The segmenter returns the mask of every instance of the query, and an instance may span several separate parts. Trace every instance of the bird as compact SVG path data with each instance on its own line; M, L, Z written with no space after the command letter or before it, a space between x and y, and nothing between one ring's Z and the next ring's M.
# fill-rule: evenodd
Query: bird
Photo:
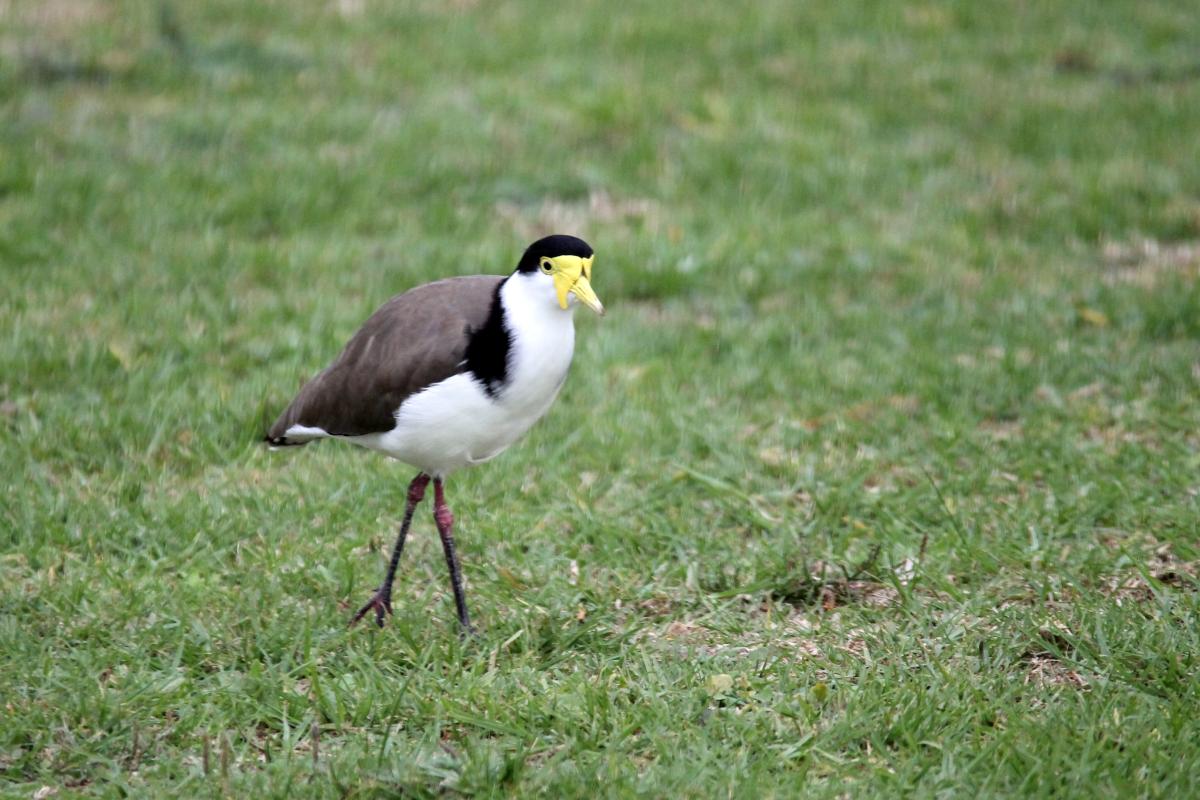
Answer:
M454 516L445 498L445 480L451 472L490 460L521 438L550 408L566 379L575 345L574 311L581 303L602 316L605 310L591 285L594 251L586 241L572 235L554 234L530 243L510 274L451 277L424 284L388 299L352 336L336 360L306 383L270 428L264 439L271 449L303 445L320 439L337 439L378 452L419 470L407 487L405 509L382 583L350 621L351 627L372 611L380 628L392 610L392 585L412 521L431 481L434 489L433 515L443 548L461 630L473 634L453 532Z

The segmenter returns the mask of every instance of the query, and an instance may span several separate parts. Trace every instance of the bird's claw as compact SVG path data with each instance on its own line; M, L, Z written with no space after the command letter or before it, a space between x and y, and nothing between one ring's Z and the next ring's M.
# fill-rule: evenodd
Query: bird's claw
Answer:
M349 622L347 627L352 627L358 622L370 611L374 610L376 623L381 629L384 625L385 615L393 613L390 594L380 589L375 592L370 599L355 615Z

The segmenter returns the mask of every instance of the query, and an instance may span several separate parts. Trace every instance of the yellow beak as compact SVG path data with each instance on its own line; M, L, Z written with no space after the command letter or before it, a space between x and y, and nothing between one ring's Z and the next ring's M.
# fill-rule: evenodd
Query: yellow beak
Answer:
M553 273L558 302L561 308L568 309L568 295L573 293L578 300L600 315L604 315L604 307L592 288L589 280L592 258L583 259L576 256L560 256L552 259L554 267Z
M586 305L599 315L603 315L605 311L604 307L592 288L587 278L581 275L576 281L569 291L574 294L579 301ZM560 305L566 305L560 301Z

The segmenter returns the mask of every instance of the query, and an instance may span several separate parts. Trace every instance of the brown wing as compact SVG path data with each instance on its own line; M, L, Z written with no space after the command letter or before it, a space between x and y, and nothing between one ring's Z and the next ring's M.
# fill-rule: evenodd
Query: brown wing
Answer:
M482 328L487 321L497 289L504 278L499 276L473 276L447 279L420 286L390 299L368 319L350 340L336 361L306 384L268 432L267 441L276 445L291 444L285 434L292 425L321 428L329 434L350 436L391 430L395 425L395 411L406 398L428 386L464 371L464 359L471 332Z

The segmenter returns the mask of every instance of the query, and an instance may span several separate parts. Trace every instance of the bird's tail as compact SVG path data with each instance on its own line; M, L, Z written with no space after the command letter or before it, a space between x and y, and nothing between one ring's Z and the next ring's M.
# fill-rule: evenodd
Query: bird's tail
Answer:
M285 447L296 447L305 445L312 440L308 439L300 441L288 439L287 435L279 436L274 436L268 435L263 437L263 441L268 445L269 449L277 449Z

